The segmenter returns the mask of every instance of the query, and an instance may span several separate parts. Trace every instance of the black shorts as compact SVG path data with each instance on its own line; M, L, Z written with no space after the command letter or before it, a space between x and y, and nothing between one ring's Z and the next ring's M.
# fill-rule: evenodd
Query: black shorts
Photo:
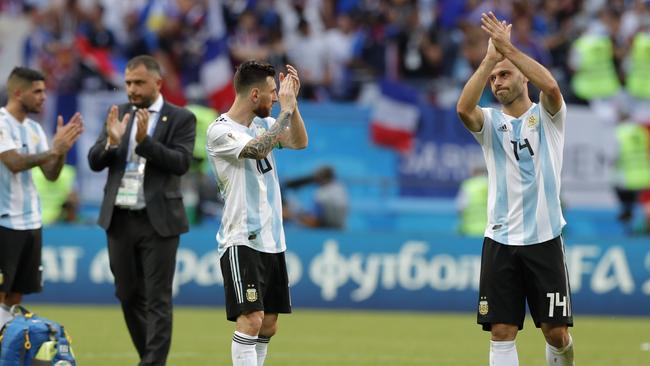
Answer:
M42 232L41 228L29 230L15 230L0 226L0 292L7 293L15 293L26 294L38 292L42 291L42 269L41 262L42 240Z
M481 267L477 322L483 326L483 330L489 331L493 323L502 323L516 325L523 330L526 300L536 327L540 328L540 323L563 324L573 327L570 287L566 267L563 242L561 236L539 244L522 246L504 245L486 237L483 244Z
M291 303L288 276L284 253L264 253L243 245L228 248L221 258L220 262L224 283L227 319L235 322L240 315L256 311L263 311L267 313L291 313Z

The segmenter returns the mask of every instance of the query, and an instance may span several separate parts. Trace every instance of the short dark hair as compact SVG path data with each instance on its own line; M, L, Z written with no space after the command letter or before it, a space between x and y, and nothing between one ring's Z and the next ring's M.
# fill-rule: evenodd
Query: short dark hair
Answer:
M40 72L36 70L24 67L15 67L11 72L8 78L7 83L7 88L10 95L18 88L22 88L30 86L33 82L40 81L45 81L45 76Z
M156 73L157 75L162 76L161 68L159 64L155 58L149 55L140 55L135 57L134 57L128 61L126 65L126 69L131 70L141 65L144 65L146 69L150 72Z
M8 82L15 78L29 83L37 81L45 81L44 75L40 72L36 70L24 67L15 67L11 72L8 79Z
M239 65L234 77L234 86L237 94L243 93L255 85L266 81L267 77L275 77L275 68L270 64L253 60L249 61L246 61Z

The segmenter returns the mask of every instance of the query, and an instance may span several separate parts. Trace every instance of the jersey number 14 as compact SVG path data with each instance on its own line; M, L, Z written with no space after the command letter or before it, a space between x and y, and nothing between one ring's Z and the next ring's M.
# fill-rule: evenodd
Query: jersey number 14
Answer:
M530 143L526 137L524 140L524 144L519 143L521 142L511 140L511 142L513 146L513 152L515 156L515 157L518 161L520 160L519 153L518 151L526 149L528 149L530 156L534 156L534 152Z
M567 302L567 296L563 296L558 292L553 293L547 293L546 295L549 300L549 307L548 316L552 318L554 315L556 307L562 308L562 316L571 316L571 310L569 305Z

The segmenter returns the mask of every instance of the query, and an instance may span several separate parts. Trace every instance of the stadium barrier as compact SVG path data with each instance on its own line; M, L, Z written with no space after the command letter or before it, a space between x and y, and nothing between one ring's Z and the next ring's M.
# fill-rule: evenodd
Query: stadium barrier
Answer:
M482 240L434 233L411 233L368 231L339 232L291 229L286 232L288 247L287 258L294 307L456 311L474 311L476 307ZM650 315L650 244L646 238L598 238L588 239L567 237L566 242L567 263L573 292L573 311L580 314ZM30 302L90 304L116 303L103 230L93 227L55 226L44 229L43 265L45 286L43 292L28 298ZM215 228L193 228L191 232L182 236L178 254L174 290L176 304L223 306L223 282L216 253Z

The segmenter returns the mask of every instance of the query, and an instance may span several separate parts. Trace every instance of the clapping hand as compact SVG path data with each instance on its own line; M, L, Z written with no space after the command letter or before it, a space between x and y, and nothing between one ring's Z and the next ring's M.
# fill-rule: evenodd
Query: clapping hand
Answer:
M296 97L299 90L300 84L296 69L289 65L287 66L290 72L286 75L282 73L279 74L280 88L279 87L278 97L281 108L281 110L285 110L293 113L296 107L297 103Z
M121 140L123 136L126 129L127 124L130 118L130 114L126 113L123 117L121 121L118 118L118 107L114 104L110 109L105 123L106 125L106 129L110 145L117 145Z
M503 54L511 43L510 44L510 39L512 24L508 24L504 21L499 21L493 13L489 12L488 14L483 13L481 16L481 27L490 37L488 46L487 57L493 58L496 62L503 60Z
M141 143L147 135L148 130L148 126L150 114L147 109L139 109L136 111L137 123L137 129L135 139L137 143Z
M65 154L79 137L83 131L83 122L80 113L76 112L73 116L65 125L62 115L57 117L57 126L55 134L53 138L52 147L53 150L56 154L61 155Z

